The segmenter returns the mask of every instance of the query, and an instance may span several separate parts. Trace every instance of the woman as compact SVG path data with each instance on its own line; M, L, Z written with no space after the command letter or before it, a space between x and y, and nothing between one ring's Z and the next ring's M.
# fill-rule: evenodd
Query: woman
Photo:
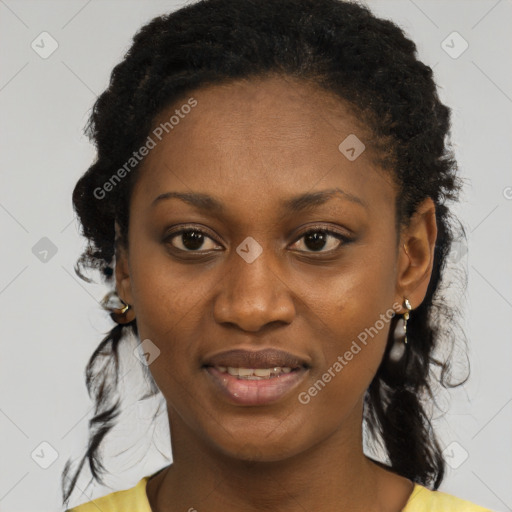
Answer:
M95 478L100 481L102 466L97 452L120 409L115 400L119 348L130 334L138 337L153 386L166 400L174 463L141 479L136 486L74 508L74 512L135 510L142 512L245 510L481 511L486 509L436 490L444 477L444 462L426 410L432 399L432 368L441 365L443 379L450 365L434 358L433 351L445 340L442 321L451 315L438 289L454 234L448 206L460 189L454 159L446 144L450 110L439 101L430 68L416 59L415 46L394 23L376 18L363 6L336 0L204 0L152 21L140 30L124 60L114 69L109 88L97 99L89 129L98 149L98 158L77 184L72 199L90 245L79 264L100 270L115 292L104 302L117 324L94 353L87 368L87 385L96 402L89 449L74 476L67 465L62 478L66 504L86 459ZM385 461L374 460L363 452L363 425L371 441L385 449Z

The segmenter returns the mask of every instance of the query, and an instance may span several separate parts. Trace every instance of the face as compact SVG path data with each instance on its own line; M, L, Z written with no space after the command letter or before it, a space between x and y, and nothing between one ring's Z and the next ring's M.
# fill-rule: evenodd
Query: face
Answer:
M200 88L158 116L153 131L179 110L179 121L159 139L141 164L131 198L128 248L119 256L116 275L119 294L134 310L141 340L151 340L149 352L161 351L148 367L167 402L171 426L200 440L212 449L234 457L275 460L293 456L334 435L350 436L361 429L362 399L381 361L389 332L391 314L403 301L408 261L395 228L396 188L390 176L373 164L368 133L342 101L311 85L277 77ZM338 147L352 133L367 147L355 160L350 149L344 153ZM198 103L192 108L181 108L191 97Z

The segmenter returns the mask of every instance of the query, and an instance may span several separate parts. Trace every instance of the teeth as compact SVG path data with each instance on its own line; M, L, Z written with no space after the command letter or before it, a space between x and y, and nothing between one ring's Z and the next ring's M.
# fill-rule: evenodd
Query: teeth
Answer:
M251 380L261 380L261 379L277 377L282 374L288 374L293 370L289 367L259 368L258 369L246 368L231 367L217 366L216 369L223 373L227 373L233 376L236 376L242 379Z
M271 371L270 367L269 369L254 369L253 372L255 376L262 377L270 377Z

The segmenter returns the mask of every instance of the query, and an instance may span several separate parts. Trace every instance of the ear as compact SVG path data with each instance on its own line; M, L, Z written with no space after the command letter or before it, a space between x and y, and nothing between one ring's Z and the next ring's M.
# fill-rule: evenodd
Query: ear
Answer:
M437 226L435 214L435 204L429 196L420 204L411 218L408 226L401 232L398 261L397 284L397 302L403 304L405 297L409 300L413 309L417 308L421 304L425 297L430 280L432 271L435 245L437 237Z
M133 307L133 296L132 292L128 257L127 250L124 244L120 242L120 228L116 221L115 226L115 245L116 249L115 266L115 271L116 289L119 296L125 303Z

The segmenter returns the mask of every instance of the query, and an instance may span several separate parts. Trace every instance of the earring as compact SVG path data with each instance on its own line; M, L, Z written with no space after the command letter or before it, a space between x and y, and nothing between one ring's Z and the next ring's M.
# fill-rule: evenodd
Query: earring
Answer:
M401 360L405 352L407 341L407 325L412 307L408 299L404 297L404 306L406 310L402 317L398 320L393 333L393 344L389 353L389 359L393 362L397 362Z
M110 312L110 316L116 323L121 324L127 324L131 322L135 319L135 314L131 306L131 305L125 303L119 296L116 291L112 291L107 294L102 301L103 308ZM118 306L120 302L123 306Z
M120 310L120 314L124 315L130 308L131 306L125 303L120 299L123 304L125 304L123 308Z

